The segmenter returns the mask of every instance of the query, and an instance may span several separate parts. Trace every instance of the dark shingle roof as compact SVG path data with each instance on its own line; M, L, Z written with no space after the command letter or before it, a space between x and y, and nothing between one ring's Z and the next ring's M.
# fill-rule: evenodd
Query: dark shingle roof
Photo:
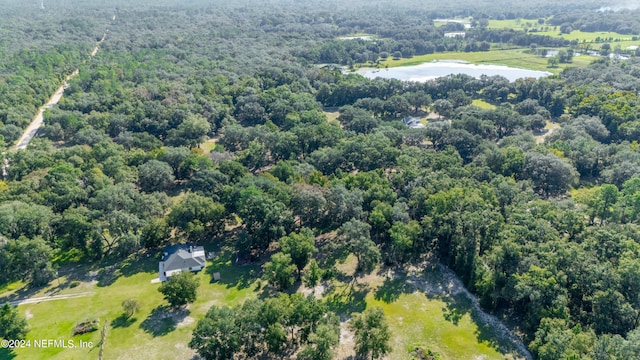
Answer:
M170 271L196 267L205 266L206 261L203 247L201 246L196 247L191 245L177 245L165 248L165 255L163 257L165 271Z

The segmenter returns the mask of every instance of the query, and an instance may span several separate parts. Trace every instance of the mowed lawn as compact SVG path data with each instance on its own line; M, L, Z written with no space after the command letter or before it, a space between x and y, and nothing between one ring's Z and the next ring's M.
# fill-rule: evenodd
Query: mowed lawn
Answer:
M18 308L21 314L27 317L31 329L26 339L32 341L31 348L17 349L12 353L0 353L0 358L16 356L21 359L97 359L100 351L100 335L105 319L109 321L104 349L104 359L190 359L195 352L187 347L196 322L203 317L212 305L233 304L242 303L245 299L254 296L253 267L232 265L230 259L219 258L208 262L207 268L196 276L200 283L196 302L178 311L171 311L158 291L159 283L151 283L157 276L157 259L152 257L139 259L135 265L136 271L125 271L114 279L102 279L99 275L94 282L83 282L73 289L67 288L58 294L69 294L89 291L95 294L84 297L21 305ZM35 348L33 341L42 339L73 340L77 346L81 340L94 343L93 349L49 348ZM98 331L79 336L73 336L73 328L76 323L99 318L100 326ZM140 311L128 319L122 315L121 301L131 298L136 299L141 305ZM221 272L221 283L212 283L213 272Z
M66 277L54 281L49 290L59 289L56 295L93 292L90 296L22 305L18 307L21 314L27 317L31 328L26 340L32 340L32 347L0 352L0 359L97 359L100 351L100 334L105 320L109 320L104 348L104 359L191 359L195 353L188 346L196 322L203 317L212 305L237 305L259 294L257 278L261 275L260 264L238 265L232 262L232 254L228 252L209 262L207 268L195 276L200 282L197 301L184 309L171 312L157 289L160 284L151 282L157 275L157 258L143 256L112 268L107 268L91 281L84 280L72 289ZM469 300L463 296L443 296L424 293L405 283L402 277L392 281L379 275L371 275L369 283L362 283L353 291L346 291L347 285L340 282L333 292L327 293L325 299L331 309L344 316L376 306L384 308L392 335L391 343L394 349L387 359L412 359L411 352L418 346L437 352L442 360L453 359L503 359L510 356L499 348L500 341L490 325L479 323ZM35 348L33 341L46 339L80 342L91 342L94 348ZM80 336L73 336L74 324L93 319L100 320L100 330ZM141 304L141 310L127 320L121 307L122 300L134 298ZM432 274L430 284L442 288L443 280ZM214 272L221 272L221 282L212 282ZM86 278L85 272L76 274L76 278ZM5 288L0 298L12 290Z
M595 45L591 48L599 48L602 43L608 42L613 46L624 43L625 46L632 45L637 45L640 41L631 41L634 35L626 34L622 34L614 32L584 32L579 30L575 30L568 34L560 33L560 27L544 24L538 24L537 19L521 19L519 20L514 19L510 20L489 20L489 28L498 29L530 30L535 28L540 31L535 32L531 32L531 34L555 37L570 40L577 40L580 44L585 43L590 43ZM545 27L548 31L542 31ZM599 42L595 43L597 39Z
M462 60L470 63L479 64L488 64L503 65L512 67L543 71L547 71L556 74L560 72L565 68L571 66L586 66L598 58L590 56L578 56L573 58L573 62L569 64L561 64L557 67L553 68L548 68L548 59L529 53L527 49L510 49L508 50L493 50L485 52L449 52L415 56L411 58L405 58L398 60L394 60L390 58L382 62L381 67L390 67L416 65L436 60Z

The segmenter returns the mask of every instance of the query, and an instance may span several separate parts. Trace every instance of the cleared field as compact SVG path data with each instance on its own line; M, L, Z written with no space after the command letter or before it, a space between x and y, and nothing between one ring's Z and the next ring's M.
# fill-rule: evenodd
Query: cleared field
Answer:
M489 328L478 325L474 320L474 316L467 300L463 298L436 298L428 296L420 292L398 294L393 301L376 300L374 293L367 296L367 305L381 307L385 312L390 327L390 331L393 335L392 340L393 352L389 355L389 359L412 359L411 352L420 347L436 352L442 360L467 359L504 359L505 355L498 350L494 335Z
M417 56L412 58L396 60L389 59L381 63L381 67L390 67L415 65L436 60L461 60L476 64L488 64L503 65L512 67L543 71L548 71L555 74L559 73L565 68L571 66L585 66L598 58L584 55L582 56L574 57L572 64L560 64L555 68L548 68L548 59L529 53L527 49L510 49L508 50L494 50L486 52L454 52L440 53Z
M513 359L515 351L514 345L495 331L494 325L485 319L472 304L471 300L465 294L461 283L454 281L449 273L436 267L428 270L417 271L418 276L401 273L374 272L359 279L358 282L350 285L345 282L337 281L330 286L325 298L330 308L340 315L347 316L354 312L360 312L372 307L379 307L384 310L390 330L392 351L386 358L390 359L407 360L419 358L411 354L417 347L437 353L440 360L475 359ZM338 353L338 360L354 355L352 345L348 343L341 343ZM347 261L336 267L349 277L356 265L354 261ZM352 334L346 331L344 338L351 338ZM346 323L342 326L347 329Z
M634 35L630 35L613 32L584 32L579 30L575 30L568 34L560 33L559 27L543 24L538 24L537 19L514 19L510 20L489 20L489 28L498 29L512 29L516 30L535 29L540 30L532 34L562 38L568 40L575 40L580 44L586 43L593 44L592 48L599 48L601 44L607 42L614 46L618 44L622 45L624 44L623 48L630 45L638 45L640 41L636 41L632 40ZM546 29L546 31L540 31Z
M537 28L539 29L546 26L552 29L554 28L554 26L543 24L538 24L538 19L509 19L505 20L489 20L488 28L499 29L509 29L522 30L526 28Z
M627 35L611 32L583 32L579 30L575 30L568 34L562 34L558 31L536 32L535 34L539 35L543 35L562 38L569 40L576 40L580 43L595 43L597 39L601 42L607 42L612 44L619 41L632 41L632 35Z
M475 99L472 101L472 105L479 107L479 108L492 110L496 108L496 106L485 101L480 99Z
M328 122L338 122L337 118L339 117L339 113L336 109L336 111L324 111L324 113L326 117Z
M544 126L545 132L542 134L534 136L535 139L537 144L540 144L544 142L546 137L559 128L560 128L560 124L552 122L548 120L547 121L545 127Z
M216 146L216 142L217 140L210 139L200 145L200 147L205 155L211 153Z
M159 283L151 283L157 276L158 258L147 257L129 262L118 268L108 269L91 280L83 276L77 287L69 288L71 278L62 278L59 283L56 279L49 293L68 294L90 291L95 294L89 296L23 305L17 307L22 315L26 316L31 327L27 339L33 341L40 339L71 340L78 346L80 340L93 343L93 348L65 348L57 347L16 349L13 354L8 352L0 353L0 358L11 358L15 355L20 359L97 359L100 351L100 332L105 320L109 321L104 349L104 359L190 359L194 353L188 346L196 321L204 316L212 304L235 304L255 295L252 273L255 267L232 265L229 257L208 262L207 268L196 276L200 283L196 302L179 311L170 311L158 290ZM100 320L99 331L73 337L73 326L80 322L96 319ZM122 315L121 301L134 297L141 305L140 311L128 319ZM222 282L212 283L212 272L221 272Z

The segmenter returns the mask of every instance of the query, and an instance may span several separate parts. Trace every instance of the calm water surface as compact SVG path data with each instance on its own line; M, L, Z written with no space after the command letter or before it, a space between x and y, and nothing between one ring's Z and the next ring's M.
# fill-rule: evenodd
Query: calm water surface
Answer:
M548 76L553 74L547 72L523 69L497 65L479 65L464 63L453 61L437 61L411 66L403 66L386 69L362 69L358 72L364 76L372 79L377 77L390 79L391 78L407 81L425 81L449 75L463 73L478 78L483 75L491 76L498 75L503 76L510 81L514 81L520 78L539 78Z

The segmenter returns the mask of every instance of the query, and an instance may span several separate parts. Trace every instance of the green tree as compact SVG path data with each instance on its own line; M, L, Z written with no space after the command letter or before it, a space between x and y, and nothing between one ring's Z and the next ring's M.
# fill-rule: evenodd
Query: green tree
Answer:
M171 230L165 218L153 218L148 221L142 229L140 239L142 245L147 248L156 248L161 246L167 242L170 238L171 234Z
M83 173L78 169L67 165L60 165L50 169L44 179L41 189L42 195L46 199L48 204L57 212L61 212L70 207L86 201L87 197L87 190L82 186L78 180Z
M323 273L322 269L319 266L315 259L311 259L308 271L307 271L303 280L306 286L311 287L315 287L318 283L322 277Z
M355 349L357 355L366 358L377 359L382 357L391 351L391 347L389 343L390 337L390 333L383 310L380 308L376 307L366 310L360 314L354 314L351 319L349 325L352 331L354 331Z
M364 222L357 220L352 220L339 227L338 234L348 248L356 257L358 261L357 271L365 273L369 273L374 270L381 260L381 254L375 243L371 240L370 235L371 226Z
M339 344L339 327L333 326L326 324L320 324L316 329L309 337L309 345L304 348L298 355L298 359L305 360L329 360L333 359L334 348Z
M391 248L396 259L401 263L411 256L412 252L416 247L422 234L422 229L419 222L414 220L412 220L407 223L399 222L394 223L394 224L389 231L391 240Z
M171 186L172 186L175 179L173 174L173 170L170 165L165 162L155 160L151 160L138 167L139 178L138 182L141 188L146 192L163 191L167 190Z
M604 184L599 187L595 193L594 205L597 216L599 216L601 226L609 219L614 215L614 209L616 204L618 200L619 194L618 188L614 185L610 184Z
M210 124L206 119L199 115L191 115L181 123L177 128L170 131L168 135L168 141L178 146L186 146L192 148L197 146L204 141L211 128Z
M324 218L327 202L325 198L326 189L318 186L303 185L297 184L294 187L295 190L292 195L291 202L291 207L294 215L299 217L301 225L311 227L313 228L320 224Z
M129 318L134 315L134 314L140 310L140 304L136 299L130 298L129 299L125 299L121 304L124 312L127 316L127 318Z
M437 112L441 118L443 117L447 118L451 116L453 109L453 104L449 101L445 99L438 99L433 103L433 107L436 113Z
M21 316L16 308L7 303L5 303L0 309L0 338L3 338L7 340L21 340L25 338L29 328L26 320Z
M554 155L545 155L537 153L527 153L523 174L533 181L535 189L544 196L556 196L562 194L568 190L570 186L574 184L577 178L577 173L573 167Z
M157 289L164 295L164 299L168 301L170 305L175 307L184 305L188 303L193 303L196 299L197 289L199 286L199 280L189 271L183 271L172 276Z
M243 334L242 330L238 325L238 317L241 315L234 309L227 307L220 308L213 306L209 310L204 318L199 320L194 330L192 339L189 343L189 347L196 350L203 359L221 360L233 359L235 354L240 351L243 345L241 338Z
M267 327L264 335L267 346L268 352L275 354L279 354L283 349L286 345L287 341L287 335L286 331L283 326L279 323L273 323Z
M281 201L276 200L271 196L255 186L249 186L241 191L236 201L237 213L242 218L246 231L250 237L251 242L249 247L261 251L266 250L271 242L276 240L287 234L293 226L293 218L292 214ZM249 249L241 249L246 252Z
M224 226L224 220L226 213L223 205L214 201L210 198L189 192L171 211L167 217L167 221L169 225L176 228L186 237L190 240L195 241L201 240L208 236L213 236L220 233Z
M33 285L38 286L45 285L54 278L56 273L50 260L54 252L46 241L41 238L27 239L22 237L17 240L9 240L1 249L5 254L7 263L6 268L7 272L0 274L0 279L11 280L21 279Z
M293 285L294 281L294 274L296 271L296 266L292 262L291 256L289 254L277 253L271 257L271 261L266 263L264 266L265 276L268 282L274 286L278 287L280 290L284 290Z
M302 228L298 234L293 233L280 239L280 243L283 253L287 254L291 257L292 263L296 266L299 280L301 277L301 272L308 263L313 253L317 251L315 244L315 238L312 231L307 228Z

